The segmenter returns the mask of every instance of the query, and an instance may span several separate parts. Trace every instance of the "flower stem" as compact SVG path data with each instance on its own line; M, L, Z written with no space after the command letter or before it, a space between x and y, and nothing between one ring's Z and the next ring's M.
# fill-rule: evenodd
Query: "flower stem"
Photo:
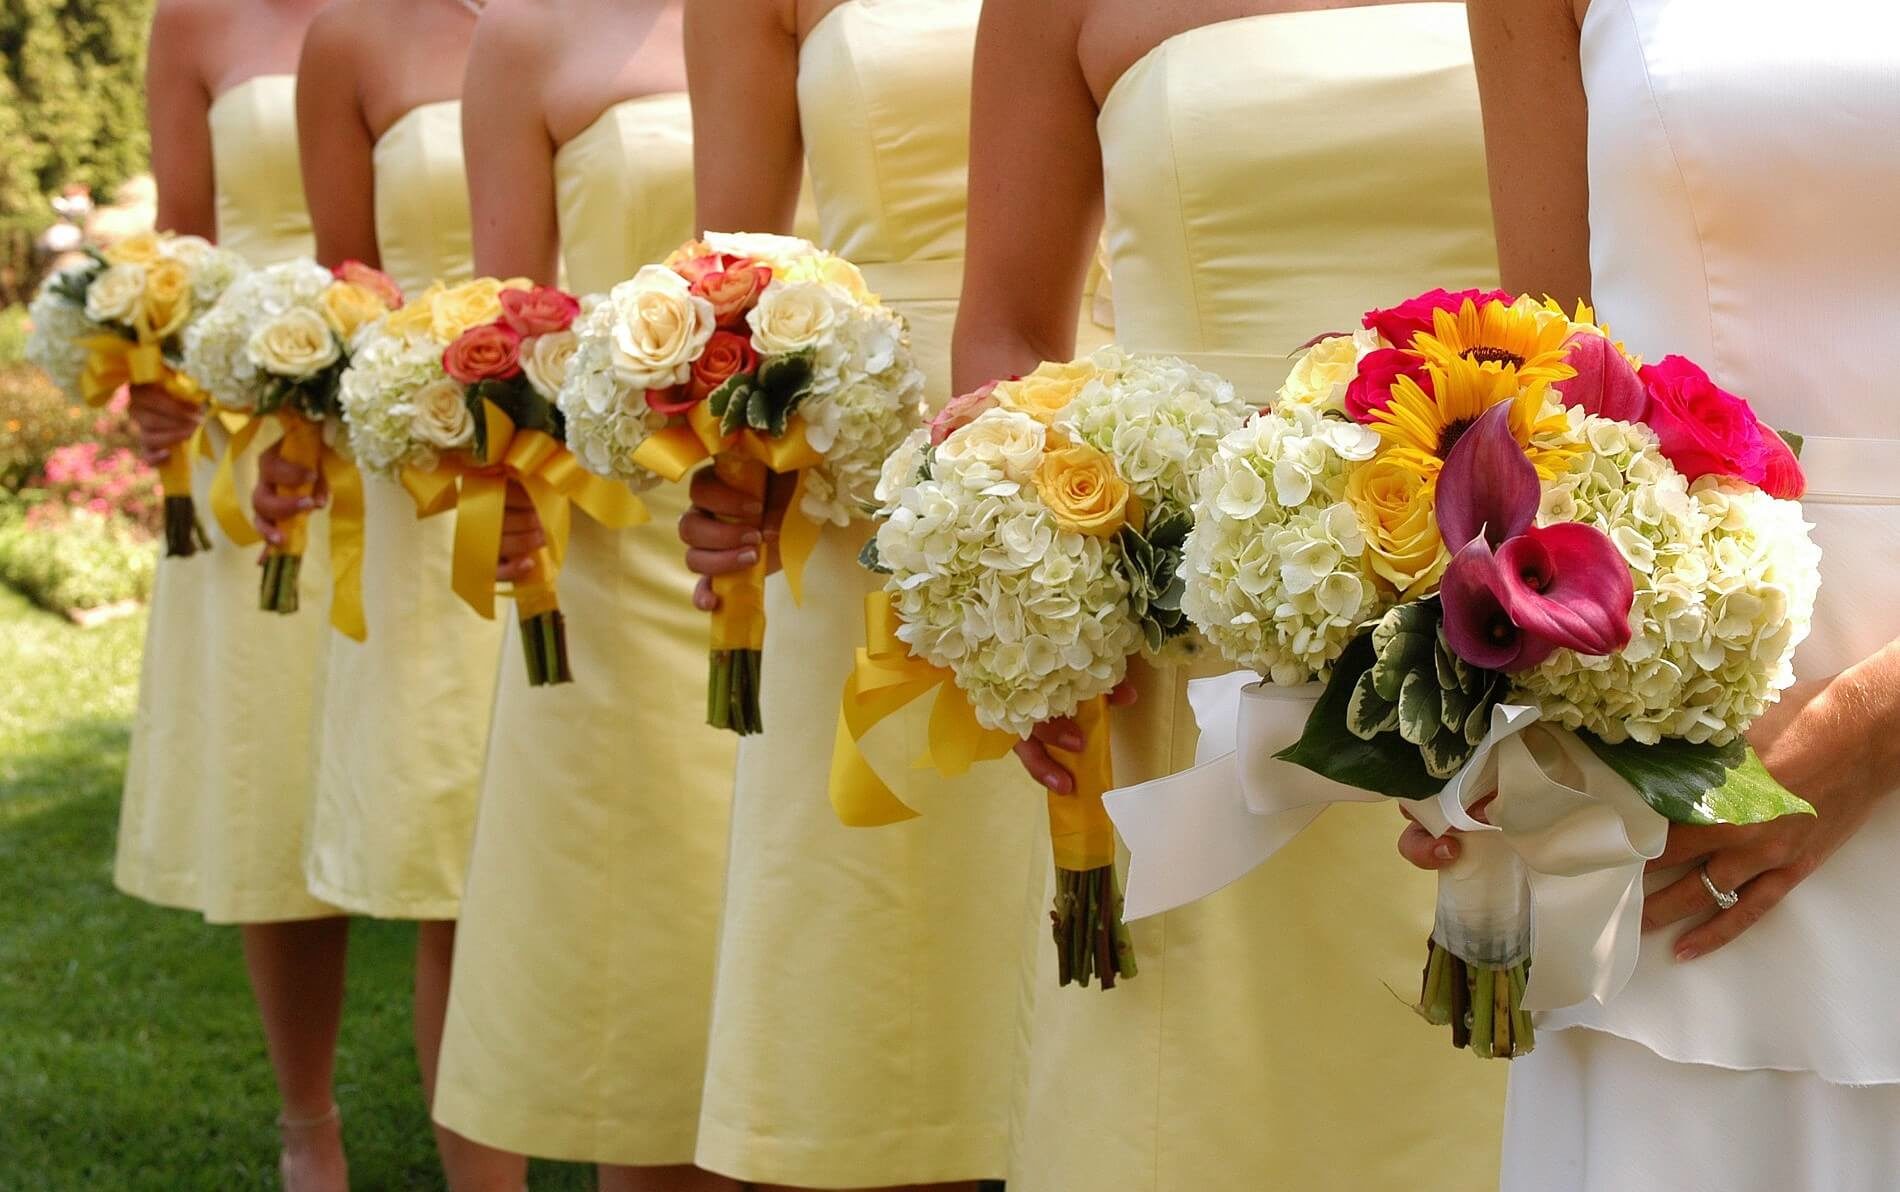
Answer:
M299 608L299 586L301 557L294 554L271 554L264 559L260 589L260 608L264 611L286 614L296 613Z
M558 608L532 615L521 620L521 631L528 678L531 687L571 682L572 676L566 641L564 617Z
M708 694L708 723L714 727L729 730L742 736L764 731L760 703L762 672L762 651L747 649L713 650L710 655Z
M1501 966L1468 962L1434 940L1429 945L1416 1012L1434 1025L1451 1027L1453 1044L1486 1058L1512 1059L1529 1053L1535 1044L1531 1013L1522 1008L1528 973L1528 960Z
M1131 936L1121 920L1122 900L1113 865L1082 871L1058 868L1058 882L1051 918L1058 955L1058 983L1086 986L1098 978L1103 989L1113 988L1118 978L1135 976L1138 971Z
M202 525L197 519L193 499L190 495L166 496L164 503L164 532L167 555L171 557L188 557L201 550L210 548L211 543Z

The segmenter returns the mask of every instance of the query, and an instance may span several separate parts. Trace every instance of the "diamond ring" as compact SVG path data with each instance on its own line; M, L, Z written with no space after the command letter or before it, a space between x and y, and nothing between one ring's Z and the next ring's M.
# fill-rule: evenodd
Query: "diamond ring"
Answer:
M1734 907L1740 901L1738 892L1721 890L1712 882L1705 864L1700 873L1701 881L1705 888L1712 897L1718 909L1725 911Z

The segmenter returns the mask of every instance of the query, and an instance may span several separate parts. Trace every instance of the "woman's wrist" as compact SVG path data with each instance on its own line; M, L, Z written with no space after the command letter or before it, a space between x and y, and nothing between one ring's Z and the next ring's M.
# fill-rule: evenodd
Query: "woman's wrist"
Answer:
M1842 727L1845 747L1864 760L1863 764L1874 774L1889 775L1900 774L1900 639L1838 675L1816 699L1825 701L1824 710ZM1885 795L1889 789L1882 784L1876 793Z

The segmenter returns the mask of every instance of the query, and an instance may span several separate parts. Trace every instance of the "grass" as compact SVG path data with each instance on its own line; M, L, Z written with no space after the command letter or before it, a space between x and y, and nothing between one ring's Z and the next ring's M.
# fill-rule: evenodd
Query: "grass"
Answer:
M193 914L151 907L115 892L110 881L117 812L144 622L141 616L82 630L0 588L0 893L0 1186L9 1192L275 1189L275 1099L234 930L207 926ZM409 993L413 930L402 925L364 922L354 926L338 1083L355 1188L373 1190L442 1188L410 1041ZM531 1180L536 1191L591 1187L580 1168L537 1163Z

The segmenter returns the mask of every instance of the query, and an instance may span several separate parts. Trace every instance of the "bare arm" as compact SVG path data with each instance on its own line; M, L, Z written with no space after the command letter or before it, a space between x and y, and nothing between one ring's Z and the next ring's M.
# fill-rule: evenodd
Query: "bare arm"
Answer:
M156 225L161 229L213 238L216 233L215 182L208 114L211 99L201 63L205 16L193 3L160 3L154 18L149 47L146 92L152 168L157 191Z
M373 138L363 110L356 68L356 38L372 35L358 30L361 14L353 4L333 5L317 16L307 33L299 65L297 108L301 165L307 202L315 234L318 260L329 266L351 258L379 266L374 214Z
M953 390L963 393L993 379L1028 372L1044 360L1067 359L1073 352L1076 315L1102 218L1102 181L1095 105L1076 54L1078 28L1074 4L1052 0L989 0L983 5L974 62L966 269L953 346Z
M1504 287L1511 290L1550 295L1567 304L1590 295L1587 154L1587 106L1582 83L1578 0L1468 0L1468 14L1484 115L1491 192Z
M685 6L684 33L688 78L693 110L696 217L700 230L791 232L801 182L803 150L797 99L798 43L791 5L784 0L693 0Z
M463 138L473 224L474 264L477 275L527 278L553 285L558 271L559 239L553 178L554 150L543 109L531 99L542 94L553 52L547 22L532 10L506 0L492 0L478 22L467 62L463 110ZM477 84L498 78L510 81L507 87Z

